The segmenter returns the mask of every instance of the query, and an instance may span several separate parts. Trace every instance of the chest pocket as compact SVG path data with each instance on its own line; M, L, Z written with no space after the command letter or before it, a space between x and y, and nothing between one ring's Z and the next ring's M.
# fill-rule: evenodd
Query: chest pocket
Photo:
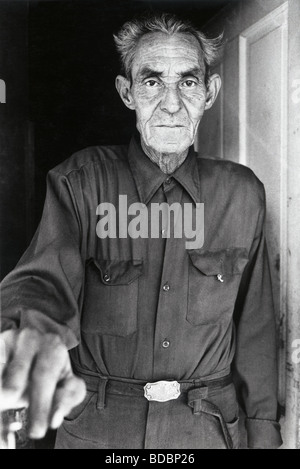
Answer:
M192 250L188 251L190 255L187 321L194 325L213 324L222 321L230 319L233 312L235 302L237 295L242 273L248 261L247 250L244 248L231 248L213 251L201 250Z
M143 270L143 260L107 260L91 259L87 262L86 271L85 290L82 317L82 330L89 333L96 333L102 335L109 335L125 337L135 332L137 327L137 313L139 282L139 278L142 274Z

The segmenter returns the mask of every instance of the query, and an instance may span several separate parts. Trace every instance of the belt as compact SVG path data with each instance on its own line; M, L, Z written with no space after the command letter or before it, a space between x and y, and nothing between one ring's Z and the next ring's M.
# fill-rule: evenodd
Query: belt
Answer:
M85 381L86 387L89 392L98 392L97 405L97 409L102 411L105 407L105 399L106 393L110 391L115 394L144 397L150 401L166 402L172 399L176 399L182 394L187 393L187 404L192 408L195 415L205 413L216 417L220 423L227 448L232 450L233 446L232 439L221 411L217 406L208 400L209 395L219 390L232 383L232 377L230 373L224 376L216 378L211 378L174 381L159 381L154 383L150 383L143 380L131 379L118 377L106 376L83 369L78 365L73 363L74 373Z

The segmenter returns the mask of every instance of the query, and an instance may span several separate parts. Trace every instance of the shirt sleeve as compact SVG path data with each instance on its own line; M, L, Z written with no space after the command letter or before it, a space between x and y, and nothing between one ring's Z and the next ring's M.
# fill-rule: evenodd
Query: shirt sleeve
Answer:
M80 336L80 324L78 303L82 288L84 270L80 252L81 240L80 219L76 209L75 198L67 177L55 171L50 171L47 178L47 193L41 222L29 247L15 268L3 281L1 287L1 326L2 330L27 327L37 329L41 332L50 332L59 334L69 349L73 348L78 344Z
M233 370L234 378L241 406L246 414L246 425L249 448L257 448L274 449L280 447L282 443L280 432L280 426L277 420L277 368L275 320L267 250L264 231L265 209L265 195L263 189L263 202L257 225L256 233L250 253L250 259L243 276L236 304L235 316L236 332L236 351Z

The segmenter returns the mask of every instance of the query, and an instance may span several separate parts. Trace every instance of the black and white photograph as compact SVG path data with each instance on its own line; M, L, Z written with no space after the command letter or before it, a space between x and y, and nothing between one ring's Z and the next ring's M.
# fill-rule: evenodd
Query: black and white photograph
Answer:
M0 343L0 449L100 449L101 464L199 464L201 449L300 449L300 0L0 0Z

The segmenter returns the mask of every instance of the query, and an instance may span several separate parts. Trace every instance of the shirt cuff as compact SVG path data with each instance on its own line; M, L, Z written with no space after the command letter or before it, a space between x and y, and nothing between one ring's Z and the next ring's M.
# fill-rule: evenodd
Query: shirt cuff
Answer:
M27 328L36 330L43 334L50 333L59 335L61 339L68 349L69 350L77 346L79 342L79 339L76 335L76 331L79 327L75 324L76 320L70 321L74 323L69 325L65 323L61 323L46 315L38 310L29 308L22 306L16 307L12 306L11 308L7 308L5 312L6 317L2 317L1 326L1 330L3 331L11 329L17 329L21 330Z
M246 426L248 438L248 448L253 449L276 449L280 447L283 443L281 436L280 430L281 428L279 423L275 421L268 420L254 419L246 418Z

